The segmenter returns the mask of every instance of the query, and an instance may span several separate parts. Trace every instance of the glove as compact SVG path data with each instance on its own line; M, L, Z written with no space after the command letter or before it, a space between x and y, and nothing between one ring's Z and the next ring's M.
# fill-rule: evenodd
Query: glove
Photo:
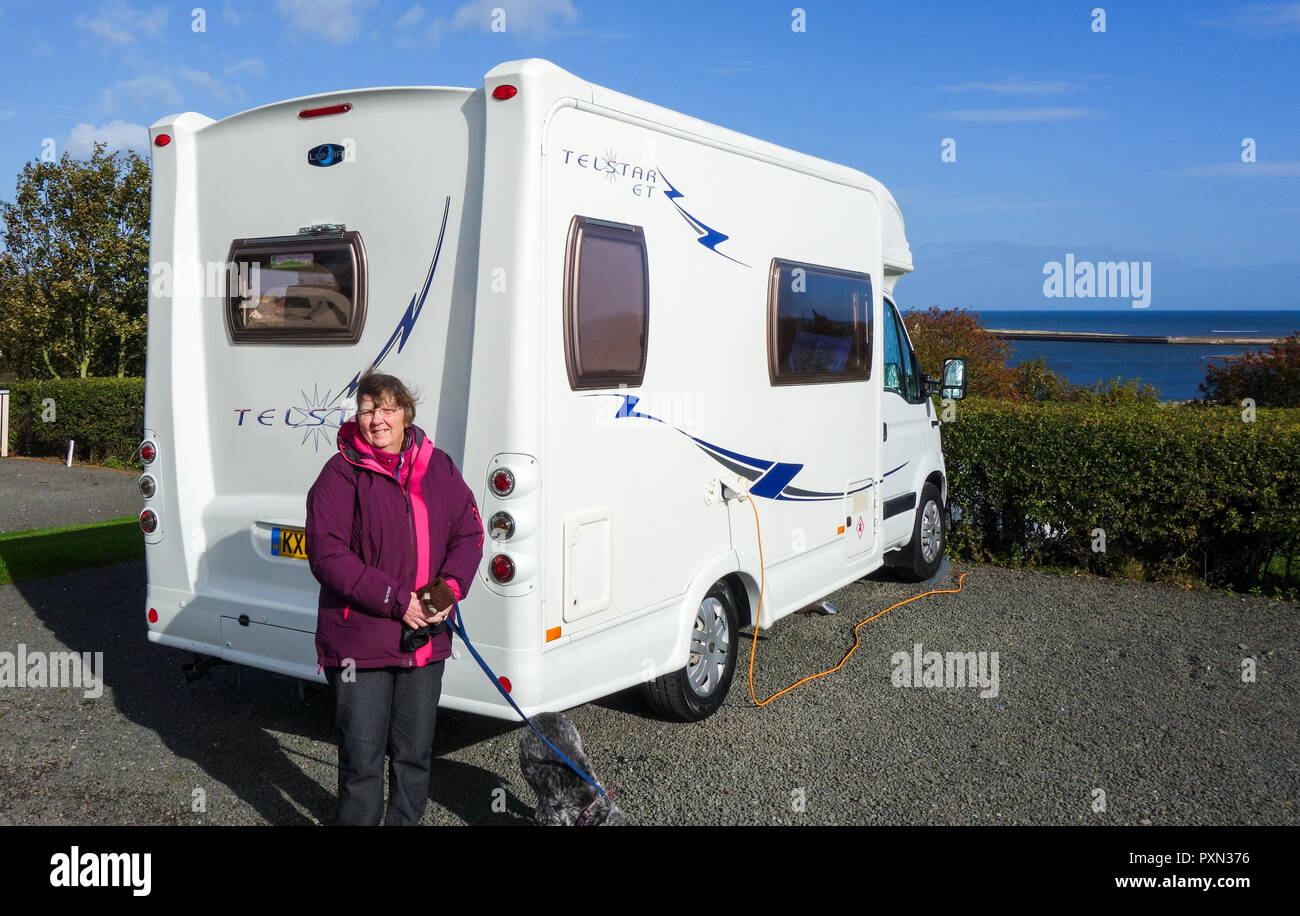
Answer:
M439 577L429 583L417 589L416 596L423 606L426 614L433 615L452 605L455 600L454 594L443 578ZM403 626L400 646L402 652L412 652L426 644L430 639L447 629L447 624L444 620L415 629Z

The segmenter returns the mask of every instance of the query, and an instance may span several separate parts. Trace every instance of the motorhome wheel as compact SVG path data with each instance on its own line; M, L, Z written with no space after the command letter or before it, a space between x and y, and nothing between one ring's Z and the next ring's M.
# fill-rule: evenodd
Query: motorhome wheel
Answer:
M684 668L669 675L665 675L646 685L645 692L649 704L660 714L687 721L697 721L705 718L720 707L726 696L734 673L736 662L737 615L734 599L726 583L718 582L712 586L699 604L691 637L690 655Z
M905 578L915 581L925 581L935 575L939 568L946 544L946 534L941 496L934 484L927 482L922 489L920 505L916 517L910 551L912 561L910 565L898 567L898 572Z

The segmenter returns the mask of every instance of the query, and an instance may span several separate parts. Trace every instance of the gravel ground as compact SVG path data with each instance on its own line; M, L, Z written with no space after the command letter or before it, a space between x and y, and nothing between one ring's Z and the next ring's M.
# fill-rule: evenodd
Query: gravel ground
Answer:
M616 787L616 800L634 824L1297 824L1300 623L1296 604L1160 585L1052 575L966 564L963 593L929 596L862 627L862 646L842 670L757 709L750 701L742 666L724 708L701 724L656 720L632 690L570 711L601 780ZM337 758L326 691L253 669L218 666L197 682L184 679L185 653L149 644L144 637L144 564L135 563L0 588L0 650L102 650L107 688L97 700L74 688L0 690L0 824L312 824L332 818ZM428 824L525 823L535 801L517 769L518 726L445 710L439 718ZM841 613L833 617L790 617L760 637L755 682L760 699L802 675L833 665L852 642L853 623L916 592L915 587L883 578L858 582L830 597ZM892 655L917 643L932 651L999 652L998 696L981 699L978 688L894 687ZM1242 658L1255 660L1256 682L1242 683ZM740 640L743 666L751 644ZM200 789L206 811L194 811Z
M57 461L11 458L0 460L0 533L92 522L137 515L143 506L137 486L138 473L74 464L70 469Z

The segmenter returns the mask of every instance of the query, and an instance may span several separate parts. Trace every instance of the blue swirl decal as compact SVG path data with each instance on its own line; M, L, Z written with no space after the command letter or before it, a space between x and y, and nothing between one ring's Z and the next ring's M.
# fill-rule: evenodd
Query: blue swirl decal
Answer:
M750 266L717 250L717 246L731 237L705 224L690 214L678 203L678 199L685 197L660 171L659 176L668 187L664 194L683 217L700 235L697 241L714 253L743 266Z
M690 439L704 452L725 468L746 478L751 482L749 493L754 496L780 501L812 502L836 500L871 487L871 482L850 492L805 490L791 486L792 481L806 466L799 463L776 461L745 455L696 437L662 419L636 409L640 398L634 395L618 394L590 394L585 397L612 397L620 400L614 418L641 418L664 424ZM905 467L905 463L883 475L888 476Z

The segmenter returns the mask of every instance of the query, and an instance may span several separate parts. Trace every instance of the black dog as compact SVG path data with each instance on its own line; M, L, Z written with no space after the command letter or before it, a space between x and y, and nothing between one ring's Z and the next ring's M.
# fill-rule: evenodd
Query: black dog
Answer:
M603 797L571 768L531 729L525 729L520 742L520 764L522 773L538 798L535 820L538 825L627 826L626 818L610 799ZM532 719L538 729L577 766L594 779L594 773L582 748L578 731L565 715L557 713L542 713Z

